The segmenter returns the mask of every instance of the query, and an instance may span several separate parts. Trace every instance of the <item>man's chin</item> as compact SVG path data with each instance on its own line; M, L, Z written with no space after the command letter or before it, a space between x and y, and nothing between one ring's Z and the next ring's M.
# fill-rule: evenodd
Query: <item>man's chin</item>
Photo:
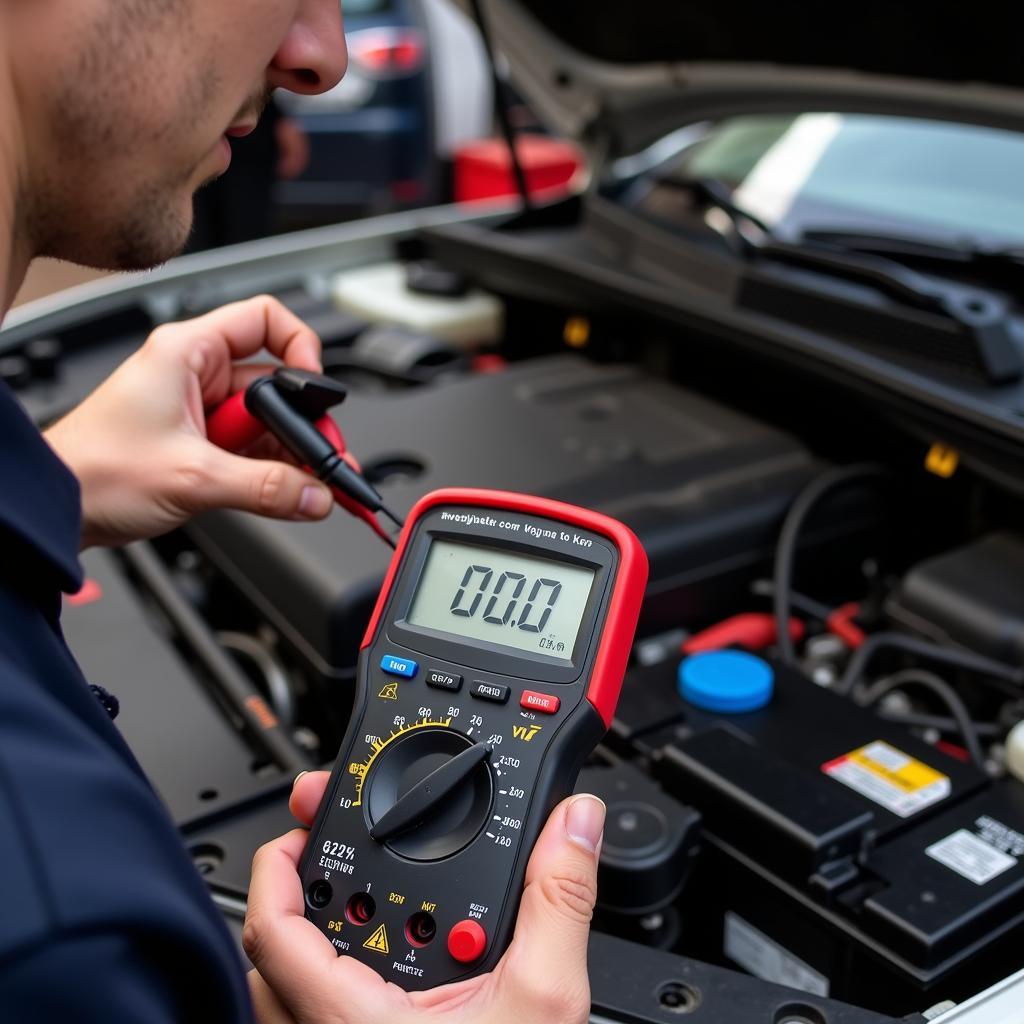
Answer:
M129 206L115 214L108 209L105 217L74 225L74 230L69 230L66 221L61 232L52 232L37 254L50 256L85 266L108 271L144 271L159 267L183 251L192 227L192 194L179 192L172 198L167 191L150 189L145 196L140 196Z
M151 270L161 266L184 251L192 230L192 218L190 209L188 216L160 221L152 220L145 223L138 221L128 230L122 229L112 242L109 259L103 269L126 272Z

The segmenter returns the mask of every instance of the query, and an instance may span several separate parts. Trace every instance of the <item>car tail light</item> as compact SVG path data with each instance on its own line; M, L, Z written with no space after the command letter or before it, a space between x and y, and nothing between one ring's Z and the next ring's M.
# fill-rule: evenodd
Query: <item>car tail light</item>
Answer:
M357 63L363 73L376 77L398 77L415 73L423 67L425 53L425 42L421 32L403 28L375 28L353 32L347 38L350 59Z

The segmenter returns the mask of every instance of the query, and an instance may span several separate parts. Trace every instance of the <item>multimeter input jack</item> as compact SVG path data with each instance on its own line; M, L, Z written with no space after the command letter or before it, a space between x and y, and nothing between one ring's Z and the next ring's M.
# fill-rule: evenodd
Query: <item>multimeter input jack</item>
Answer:
M405 935L410 944L418 948L426 947L435 937L437 928L435 920L431 914L422 911L414 914L407 920L405 928Z
M321 909L327 906L330 902L333 895L333 891L331 886L327 881L320 879L312 882L307 888L306 897L308 905L315 909Z
M365 892L357 892L352 895L347 902L345 910L345 915L348 921L355 925L367 925L373 918L376 911L376 902L370 894Z

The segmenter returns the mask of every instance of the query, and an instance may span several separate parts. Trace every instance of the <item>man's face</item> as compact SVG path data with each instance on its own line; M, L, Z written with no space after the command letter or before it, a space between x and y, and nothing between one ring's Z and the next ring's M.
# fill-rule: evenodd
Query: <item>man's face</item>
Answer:
M192 225L192 196L199 187L225 171L231 156L227 134L250 131L274 86L310 93L328 90L341 78L346 60L338 0L34 0L20 7L24 21L13 56L26 110L22 126L27 155L21 190L25 225L36 253L112 269L142 269L162 262L182 250Z

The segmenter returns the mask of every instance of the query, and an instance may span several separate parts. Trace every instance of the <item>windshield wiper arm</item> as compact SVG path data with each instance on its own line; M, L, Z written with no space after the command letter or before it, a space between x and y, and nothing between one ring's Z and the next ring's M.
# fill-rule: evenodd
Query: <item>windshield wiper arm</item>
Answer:
M1024 371L1024 363L1011 331L1009 303L989 292L973 288L951 288L924 276L894 259L871 252L860 252L839 244L834 245L821 241L791 243L768 239L747 252L749 258L766 258L868 285L908 306L944 316L954 321L973 346L977 360L986 378L992 383L1008 383L1019 379Z
M968 263L983 260L1024 265L1024 248L996 246L988 247L966 240L958 244L922 237L846 228L828 228L818 227L805 229L801 234L801 240L808 243L822 242L860 251L870 252L897 257L929 259L948 263Z
M1024 362L1011 332L1009 304L987 291L971 287L952 288L918 273L900 259L925 258L923 241L859 232L827 231L804 232L801 241L793 243L776 239L769 225L733 200L731 187L715 178L662 177L657 184L689 192L708 205L721 209L732 222L739 245L738 255L751 263L766 258L868 285L907 306L952 319L972 346L978 363L990 383L1010 383L1024 375ZM931 254L941 253L945 262L955 260L975 268L986 262L999 261L1004 265L1024 269L1024 253L1013 250L947 249L934 244L927 247ZM744 231L746 223L756 228L762 237L754 240Z
M1001 284L1016 290L1024 283L1024 247L983 246L969 240L957 244L899 234L891 234L851 229L809 228L800 233L802 243L839 246L846 250L878 255L896 260L907 260L933 265L937 267L971 271L983 276L997 286Z
M745 222L752 225L765 236L771 236L771 229L760 217L735 203L732 198L732 190L729 185L717 179L705 177L682 178L669 175L655 179L658 186L689 193L708 206L712 206L722 210L729 217L745 252L754 244L743 234L742 227Z

